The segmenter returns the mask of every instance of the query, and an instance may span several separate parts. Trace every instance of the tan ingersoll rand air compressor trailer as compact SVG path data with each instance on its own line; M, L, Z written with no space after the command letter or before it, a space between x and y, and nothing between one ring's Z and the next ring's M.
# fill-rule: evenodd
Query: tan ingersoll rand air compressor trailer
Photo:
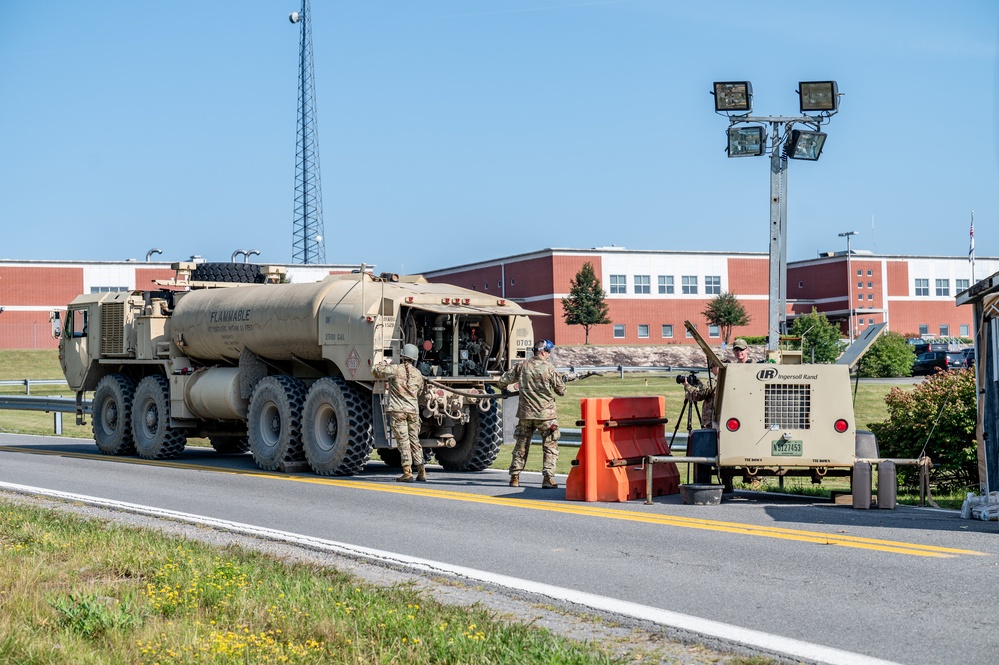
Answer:
M717 465L695 464L694 473L696 483L710 483L713 473L731 491L733 477L741 476L745 483L762 477L805 476L817 484L826 476L851 476L858 460L877 464L880 460L875 436L872 432L856 429L850 378L851 370L884 329L886 324L872 326L833 364L802 364L800 351L771 351L767 363L723 363L688 321L684 324L706 354L709 367L718 366L713 423L703 423L703 429L692 431L687 454L692 457L717 458ZM866 468L869 495L870 467ZM894 487L890 492L894 506Z
M188 437L207 437L217 452L251 452L259 468L288 471L306 464L320 475L352 475L362 469L374 448L388 464L399 466L399 453L381 408L386 383L373 377L372 366L386 358L399 363L403 345L413 343L420 349L416 366L428 380L421 399L421 441L446 469L473 471L488 468L497 456L503 433L493 386L500 374L525 357L534 344L531 312L506 299L450 285L430 283L422 276L374 275L363 272L333 275L314 283L281 283L284 269L253 265L253 270L210 271L188 262L173 264L175 279L159 281L154 289L80 295L58 316L61 364L70 387L77 392L77 423L83 423L85 393L92 392L93 432L98 448L106 454L168 460L182 454Z

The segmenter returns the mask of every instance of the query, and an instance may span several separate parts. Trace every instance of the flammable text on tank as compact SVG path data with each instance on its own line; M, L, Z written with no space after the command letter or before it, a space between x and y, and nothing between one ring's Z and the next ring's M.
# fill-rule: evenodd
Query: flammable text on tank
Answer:
M221 323L243 321L249 320L252 309L249 308L245 309L215 310L210 313L210 323Z

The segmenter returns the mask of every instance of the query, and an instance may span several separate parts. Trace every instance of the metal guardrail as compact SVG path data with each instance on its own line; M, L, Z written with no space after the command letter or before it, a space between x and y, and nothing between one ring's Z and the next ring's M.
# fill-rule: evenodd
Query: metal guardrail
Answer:
M622 365L612 366L590 366L568 365L555 368L561 372L579 373L586 372L595 372L601 374L605 374L613 372L617 372L622 380L625 373L665 373L671 376L678 374L686 374L690 372L706 372L708 368L704 367L666 366L626 366Z
M57 413L76 413L76 401L74 397L32 396L0 395L0 409L52 412ZM91 402L84 400L83 405L85 413L91 413Z
M0 387L5 386L24 386L26 395L30 394L31 385L68 385L65 379L60 379L37 380L31 379L22 379L20 380L0 380Z

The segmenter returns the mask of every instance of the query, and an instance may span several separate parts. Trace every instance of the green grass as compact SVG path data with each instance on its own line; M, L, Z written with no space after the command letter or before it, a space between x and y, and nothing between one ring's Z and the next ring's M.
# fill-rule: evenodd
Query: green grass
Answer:
M0 502L0 637L0 663L172 664L197 663L227 665L239 663L624 663L632 654L611 653L606 645L568 640L543 629L500 618L486 608L443 605L407 587L378 588L334 569L306 564L286 564L260 553L233 547L220 549L147 531L79 518L54 511Z

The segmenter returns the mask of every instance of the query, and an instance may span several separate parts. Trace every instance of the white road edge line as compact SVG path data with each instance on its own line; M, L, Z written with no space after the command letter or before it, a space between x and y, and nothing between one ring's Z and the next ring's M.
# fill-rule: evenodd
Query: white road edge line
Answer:
M0 482L0 488L18 493L40 495L112 509L206 526L241 534L301 545L312 549L340 554L381 564L388 564L416 571L455 576L579 605L600 611L629 617L674 628L707 637L740 644L768 653L788 656L823 665L900 665L897 663L807 642L630 602L493 573L399 554L230 521L135 504L17 484Z

